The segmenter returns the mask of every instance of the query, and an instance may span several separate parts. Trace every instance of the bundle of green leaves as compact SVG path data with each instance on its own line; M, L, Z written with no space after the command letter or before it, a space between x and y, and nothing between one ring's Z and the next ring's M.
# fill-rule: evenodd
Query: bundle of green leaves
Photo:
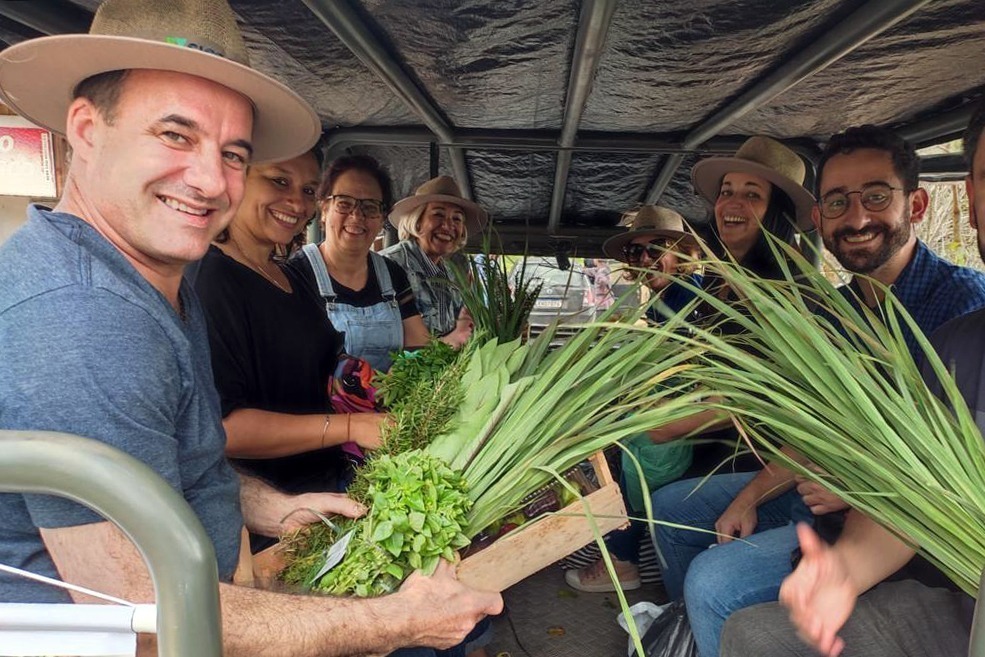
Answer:
M510 278L506 257L491 255L489 248L488 237L484 244L485 258L479 263L469 258L465 267L450 262L450 271L455 282L461 291L464 303L472 318L476 332L501 342L509 342L520 337L524 332L530 313L543 285L526 275L527 258L523 257L514 281Z
M351 533L344 559L332 568L325 570L326 550L318 554L319 558L295 560L284 577L287 581L332 594L354 594L362 597L381 595L394 591L408 574L417 568L428 574L433 572L441 558L454 561L454 551L469 544L469 540L463 533L467 512L471 505L463 478L440 460L419 449L392 456L386 455L375 458L367 471L369 510L365 517L342 526L332 534L341 539Z
M949 373L912 319L887 289L884 307L876 312L850 301L796 252L785 250L792 265L785 281L763 281L730 262L712 265L743 302L729 305L700 290L696 291L727 320L741 323L747 332L740 336L725 336L697 326L691 335L674 336L698 356L693 367L681 373L710 392L705 404L731 415L754 447L790 468L828 488L920 550L966 592L976 596L985 561L985 441ZM938 399L928 388L904 340L904 326L916 335L928 364L943 387L943 399ZM779 450L776 439L810 460L820 471L797 464Z
M399 412L402 405L407 403L408 396L424 382L437 383L444 371L456 361L459 354L453 347L433 338L425 347L411 351L404 351L394 356L391 368L385 373L377 373L373 383L376 388L376 400L391 412Z

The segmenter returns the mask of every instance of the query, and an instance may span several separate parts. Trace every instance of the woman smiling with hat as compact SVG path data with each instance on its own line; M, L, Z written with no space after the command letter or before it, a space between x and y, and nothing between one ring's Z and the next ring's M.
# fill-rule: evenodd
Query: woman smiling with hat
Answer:
M446 266L447 260L464 247L470 234L481 231L487 220L487 212L477 204L463 197L457 184L451 177L441 176L427 181L416 190L415 194L396 203L389 217L391 224L397 227L401 242L381 252L398 263L406 270L426 326L433 335L442 336L443 341L457 347L464 343L471 334L471 324L464 310L461 294L451 281Z
M696 239L687 229L684 219L679 213L664 207L649 205L642 207L636 212L628 231L608 239L603 245L603 251L607 257L622 261L632 268L631 272L660 299L658 303L652 303L647 309L647 319L657 323L685 307L694 297L694 292L677 283L678 277L687 276L695 285L700 285L701 277L695 273L696 266L694 262L700 254L700 248Z
M813 229L810 216L814 198L803 186L806 172L804 161L795 153L780 142L766 136L755 136L748 139L732 157L712 157L698 162L692 171L692 179L696 192L713 206L714 218L712 230L716 238L709 246L719 255L727 254L736 261L764 278L781 278L784 274L770 247L764 231L793 246L797 230L805 232Z

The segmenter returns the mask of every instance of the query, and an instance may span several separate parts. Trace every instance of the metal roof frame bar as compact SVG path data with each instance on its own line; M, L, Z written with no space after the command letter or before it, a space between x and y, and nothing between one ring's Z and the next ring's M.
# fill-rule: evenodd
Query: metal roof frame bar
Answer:
M443 115L438 107L432 102L403 69L397 59L377 41L369 28L356 12L348 3L335 0L302 0L317 18L322 21L359 60L372 71L401 99L419 116L440 142L452 143L453 127ZM453 171L465 197L472 200L472 187L463 149L452 145L448 150Z
M59 2L55 0L32 0L28 2L0 2L0 14L20 24L46 35L55 35L88 32L93 15L84 9L69 2Z
M930 117L898 126L895 130L898 134L918 148L939 143L946 138L961 136L965 131L978 102L971 102L954 109L934 115Z
M558 144L554 182L547 231L552 234L560 224L568 176L572 159L572 147L594 80L597 68L616 6L614 0L587 0L582 4L569 78L561 133Z
M740 117L761 106L805 79L829 66L866 42L906 18L926 4L930 0L870 0L807 47L797 53L778 68L767 74L740 95L690 131L683 140L683 145L689 150L699 145L733 123ZM665 160L644 200L645 205L655 203L663 193L683 160L683 155L670 155Z
M451 142L441 142L440 146L454 146L469 149L489 149L554 152L563 150L617 152L648 154L686 152L681 143L680 134L640 133L612 133L596 131L580 132L569 148L562 148L558 131L546 130L501 129L455 129ZM434 134L425 127L355 127L329 130L325 143L328 155L339 154L354 145L426 145L434 141ZM745 136L723 136L708 140L697 148L696 152L721 153L733 152L744 140Z

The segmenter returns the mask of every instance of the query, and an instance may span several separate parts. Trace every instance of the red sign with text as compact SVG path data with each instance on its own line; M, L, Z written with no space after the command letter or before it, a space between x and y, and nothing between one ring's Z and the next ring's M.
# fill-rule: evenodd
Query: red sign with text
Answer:
M56 178L52 136L50 132L16 116L0 116L0 195L55 198L56 194Z

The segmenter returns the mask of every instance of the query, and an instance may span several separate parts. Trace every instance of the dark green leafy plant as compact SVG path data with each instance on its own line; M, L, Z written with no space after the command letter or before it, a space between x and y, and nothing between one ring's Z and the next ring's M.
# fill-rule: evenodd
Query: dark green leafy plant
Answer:
M523 334L529 315L542 287L542 283L535 282L526 276L527 258L523 258L517 275L511 279L505 257L501 254L497 256L491 253L491 237L487 233L483 241L483 252L486 256L480 264L469 258L465 267L451 262L449 268L455 283L460 289L465 305L472 317L476 333L485 335L485 339L496 339L502 344L519 338Z
M463 531L470 506L464 479L440 460L419 449L392 456L385 455L375 458L365 475L368 481L367 496L371 503L367 516L330 534L333 539L339 539L349 531L354 531L345 560L318 578L324 558L324 551L304 566L297 562L284 578L329 594L354 594L365 597L385 594L395 590L410 572L419 569L428 574L433 573L440 558L454 560L454 552L470 543Z
M396 413L407 403L408 397L421 382L436 383L440 378L444 371L456 361L458 353L454 348L438 340L432 340L426 347L413 351L405 351L396 355L389 371L385 373L378 373L373 382L376 388L376 399L391 412Z

